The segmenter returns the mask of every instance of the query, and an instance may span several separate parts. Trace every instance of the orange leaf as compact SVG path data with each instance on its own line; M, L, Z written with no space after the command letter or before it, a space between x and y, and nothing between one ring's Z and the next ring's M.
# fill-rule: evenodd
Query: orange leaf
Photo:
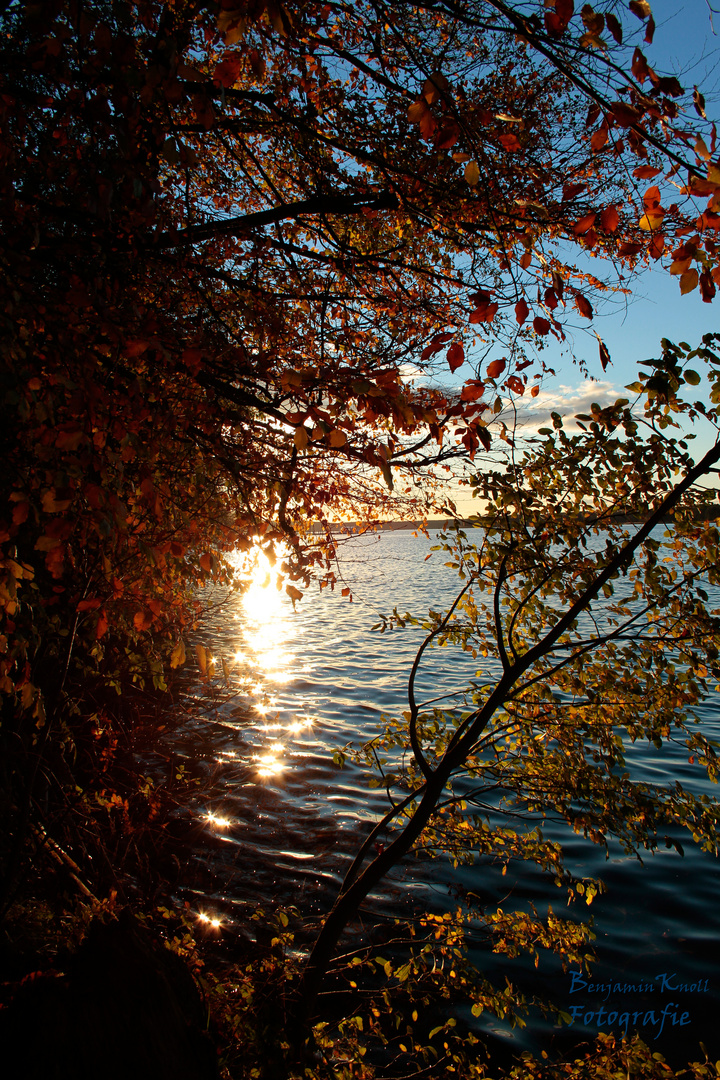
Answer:
M531 388L530 392L532 397L536 397L539 395L540 389L539 385L535 384Z
M609 233L616 231L619 221L619 215L616 206L611 205L602 210L600 217L602 228Z
M692 268L681 275L680 280L680 290L683 295L692 291L697 287L699 279L698 273L696 269Z
M487 372L487 376L492 379L496 379L502 374L506 367L506 359L498 359L493 361L488 365Z
M212 558L210 553L204 553L199 560L201 568L206 572L210 573L212 569Z
M588 232L592 227L596 219L596 215L594 212L586 215L577 221L573 227L573 231L576 236L582 235Z
M521 379L515 375L510 375L507 380L507 384L511 391L519 395L524 395L525 385Z
M591 149L593 152L597 152L603 148L608 141L609 135L609 130L606 122L604 122L600 128L595 131L591 137L590 142Z
M329 434L329 443L331 447L340 448L346 445L347 441L347 436L341 430L335 429Z
M461 392L461 400L470 402L478 400L482 398L484 392L485 386L483 382L476 380L469 380L464 386Z
M648 246L648 251L652 259L657 261L662 255L665 249L665 237L663 233L659 232L653 235Z
M77 610L78 612L98 609L101 605L102 601L98 598L89 599L80 601L77 606Z
M137 631L141 632L147 629L152 624L152 614L142 610L138 610L133 617L133 623Z
M633 170L633 176L634 176L640 179L651 179L659 175L662 170L648 165L643 165Z

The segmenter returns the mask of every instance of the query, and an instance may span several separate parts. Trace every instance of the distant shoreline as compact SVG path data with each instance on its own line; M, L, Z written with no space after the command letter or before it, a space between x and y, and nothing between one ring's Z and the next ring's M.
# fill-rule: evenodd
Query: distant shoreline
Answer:
M491 518L480 516L470 518L442 518L410 521L392 520L368 523L354 521L330 523L330 530L339 533L355 533L383 531L442 531L450 529L487 528L491 523ZM618 514L611 517L613 523L643 524L647 519L649 514ZM720 516L720 506L708 506L699 511L698 520L714 520ZM311 526L309 531L315 535L323 531L322 524L315 522ZM666 524L676 520L671 515L659 519L658 524ZM594 519L589 514L585 520L589 523Z

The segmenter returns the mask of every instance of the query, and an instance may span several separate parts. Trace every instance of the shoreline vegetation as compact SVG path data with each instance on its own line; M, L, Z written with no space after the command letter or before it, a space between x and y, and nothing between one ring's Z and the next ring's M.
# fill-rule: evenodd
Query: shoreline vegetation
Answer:
M497 518L485 515L474 515L470 517L444 517L409 520L388 520L369 523L358 521L331 522L327 524L315 523L308 531L310 535L319 535L327 529L332 533L344 533L363 534L386 531L411 531L415 532L432 531L452 532L453 530L479 528L486 529L497 526ZM644 524L651 515L650 511L635 510L603 516L601 520L598 515L590 513L586 515L571 514L567 516L575 521L591 525L597 522L608 521L615 523ZM702 504L694 508L683 508L683 520L711 521L720 517L720 506ZM657 518L657 525L674 523L676 518L673 513Z

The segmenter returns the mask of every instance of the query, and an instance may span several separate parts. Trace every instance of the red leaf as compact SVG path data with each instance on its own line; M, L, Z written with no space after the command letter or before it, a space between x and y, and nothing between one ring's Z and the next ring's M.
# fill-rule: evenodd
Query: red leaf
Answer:
M648 247L648 251L652 259L657 261L662 255L665 249L665 237L663 233L659 232L653 235Z
M622 27L616 16L611 13L606 13L605 17L607 26L613 38L618 44L622 44Z
M660 174L662 170L648 165L643 165L633 170L633 176L634 176L640 179L651 179Z
M604 372L611 360L609 352L604 342L598 337L599 350L600 360Z
M618 251L620 255L627 256L633 256L643 250L643 244L632 242L624 242L619 246Z
M487 372L488 377L492 379L498 378L506 368L506 359L498 359L493 361L488 365Z
M526 301L523 297L515 306L515 313L518 324L521 325L525 322L529 314L529 308Z
M577 221L573 227L573 231L576 236L582 235L588 232L592 227L596 219L596 215L594 212L586 215Z
M614 205L610 205L601 212L600 218L602 227L605 232L611 233L617 230L619 220L619 215L617 209Z
M591 149L593 152L597 152L605 146L608 140L609 134L608 126L606 121L604 121L601 127L593 133L590 142Z
M709 270L705 268L700 276L699 282L702 298L704 302L709 303L713 300L716 292L716 287Z
M546 289L544 294L545 302L548 308L553 312L558 306L558 300L553 288Z
M421 361L425 361L435 354L440 351L443 345L453 337L452 333L447 332L435 336L427 346L423 350L421 354Z
M639 121L641 114L638 109L624 102L618 101L613 104L612 111L612 115L619 126L624 127L630 127Z
M447 361L452 373L459 368L465 362L465 355L463 347L461 344L456 342L451 345L447 353Z
M561 20L568 24L574 13L574 4L573 0L555 0L555 12Z
M521 149L521 145L517 137L514 133L508 133L500 136L499 141L505 150L509 152L516 151Z
M525 385L521 379L515 375L511 375L507 380L507 384L511 391L519 395L524 395Z
M499 307L498 303L486 303L481 305L470 315L469 322L473 324L484 322L491 322L497 312Z
M241 58L240 54L233 54L225 57L217 66L213 74L213 81L217 84L221 84L227 88L233 87L239 77L241 65Z
M635 48L633 55L631 67L632 73L638 81L642 84L646 79L650 78L650 70L645 57L639 48Z
M593 309L591 304L585 296L581 293L577 293L575 299L576 305L581 315L586 318L592 319L593 315Z
M477 380L469 380L464 386L461 393L461 400L470 402L482 399L485 388L485 384Z
M544 336L548 334L550 330L551 324L549 321L539 316L534 318L533 324L534 330L539 334Z
M108 620L105 611L101 611L96 626L96 638L99 639L108 631Z
M652 43L656 26L653 16L651 14L646 28L646 32L644 37L644 41L648 44Z

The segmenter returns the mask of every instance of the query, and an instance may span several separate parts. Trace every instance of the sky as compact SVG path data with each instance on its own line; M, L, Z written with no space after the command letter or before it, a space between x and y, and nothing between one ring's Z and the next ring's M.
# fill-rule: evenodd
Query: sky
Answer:
M587 411L591 401L603 404L629 394L623 388L637 378L637 362L660 355L660 339L664 337L676 342L685 341L694 347L705 332L720 331L720 289L713 303L703 303L699 290L681 297L678 280L656 265L633 282L633 298L614 297L603 309L597 306L591 329L574 332L573 345L576 356L586 359L595 382L586 381L578 368L555 342L542 353L546 363L555 369L557 375L545 379L532 407L546 415L552 409L568 415ZM720 0L650 0L657 29L651 46L639 42L651 65L662 74L676 74L685 88L697 85L705 96L707 117L720 123ZM604 374L599 363L598 346L593 330L597 330L608 348L613 363ZM694 449L701 454L710 447L710 432L698 427ZM456 502L461 512L477 512L477 502L460 495ZM633 15L624 20L625 27L632 25Z

